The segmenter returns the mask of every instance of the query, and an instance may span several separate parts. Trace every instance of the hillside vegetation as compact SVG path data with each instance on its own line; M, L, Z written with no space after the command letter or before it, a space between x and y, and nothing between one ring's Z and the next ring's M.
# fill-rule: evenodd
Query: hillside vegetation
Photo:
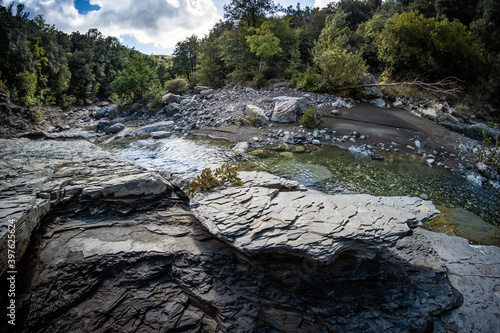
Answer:
M118 101L136 101L144 99L155 101L171 87L205 85L215 88L240 84L264 87L272 80L288 81L297 88L309 91L357 94L356 90L341 90L363 83L363 73L372 72L383 82L435 82L450 77L465 90L472 101L498 104L500 93L500 3L496 0L451 1L441 0L408 0L383 2L379 0L341 0L322 9L296 6L284 8L270 0L234 0L224 7L224 19L214 25L210 32L202 38L192 35L177 43L173 56L149 56L122 46L117 38L104 36L94 28L84 34L77 32L68 35L45 23L40 15L30 20L22 4L4 6L0 0L0 89L9 94L11 101L28 106L47 104L67 105L92 101L97 98ZM405 94L409 90L391 88L389 94Z

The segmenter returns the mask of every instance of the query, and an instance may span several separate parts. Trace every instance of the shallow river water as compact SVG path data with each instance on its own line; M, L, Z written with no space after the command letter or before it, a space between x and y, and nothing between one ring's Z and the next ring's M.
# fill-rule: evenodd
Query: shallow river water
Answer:
M174 138L159 140L146 139L113 146L112 149L117 155L138 165L165 174L188 173L193 175L208 167L213 168L227 162L235 163L240 169L265 171L298 181L308 187L332 194L339 193L362 193L387 196L419 196L434 203L443 214L426 224L425 228L469 239L471 243L500 245L500 229L493 225L500 226L500 193L486 186L481 187L471 183L465 178L441 168L429 167L421 157L396 153L378 152L384 160L375 160L360 154L334 147L306 147L305 152L265 151L264 157L255 157L234 152L230 143L223 140L200 138L188 139Z

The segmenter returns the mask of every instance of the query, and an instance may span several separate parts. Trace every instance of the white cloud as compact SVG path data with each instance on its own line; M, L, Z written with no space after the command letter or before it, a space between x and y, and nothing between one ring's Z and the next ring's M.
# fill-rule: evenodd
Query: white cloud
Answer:
M314 7L324 8L325 7L330 3L334 2L338 2L340 0L315 0L314 5Z
M193 34L203 37L212 28L214 23L220 18L212 0L91 0L89 4L98 5L102 8L84 15L78 13L74 6L74 0L20 0L25 6L27 11L34 15L42 14L46 22L67 33L78 31L85 33L91 28L96 28L105 35L119 37L123 35L133 35L138 42L145 44L153 43L156 47L166 49L174 47L177 42Z

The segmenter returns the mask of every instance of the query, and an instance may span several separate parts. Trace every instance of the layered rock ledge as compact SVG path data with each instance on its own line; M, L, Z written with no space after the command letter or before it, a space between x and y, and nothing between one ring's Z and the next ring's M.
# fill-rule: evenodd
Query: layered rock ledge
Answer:
M211 234L194 216L185 197L176 194L176 189L159 176L117 160L97 147L83 141L37 141L18 139L1 141L3 148L0 159L4 172L1 191L1 220L14 219L27 250L17 269L16 292L17 318L15 332L149 332L156 331L199 332L495 332L500 325L500 249L496 247L472 246L463 239L411 228L437 212L429 202L411 198L382 198L359 196L330 201L328 196L302 189L297 183L264 174L242 174L247 187L226 189L199 197L196 209L203 209L202 200L220 201L205 207L218 208L217 213L229 214L228 221L235 229L219 228L222 220L208 227L217 237ZM244 207L248 204L255 205L263 215L251 218L243 208L231 214L220 207ZM327 206L336 207L338 228L329 223ZM272 223L272 228L251 229L252 220ZM246 234L255 236L255 244L237 241ZM302 239L304 248L290 247L289 240L296 245ZM33 226L31 240L27 246L29 226ZM7 327L4 315L0 320L0 327ZM246 225L235 223L248 216ZM295 236L284 239L277 232ZM303 215L310 212L309 226ZM218 216L206 213L207 221ZM264 236L269 238L269 244L263 242Z
M125 200L144 199L153 196L163 194L172 189L171 185L163 178L112 158L111 154L84 140L56 141L52 140L0 139L2 150L0 154L0 164L3 174L0 185L0 253L7 253L7 235L9 221L14 221L14 228L16 232L16 262L20 259L28 246L33 231L48 212L60 203L66 203L76 198L83 201L100 200ZM7 272L7 256L3 254L0 258L0 276ZM133 209L134 205L119 208L124 213Z
M342 195L329 195L313 190L290 191L298 184L261 172L242 172L241 177L244 182L243 187L231 187L212 192L196 195L191 201L192 211L204 226L214 235L241 251L251 253L272 252L289 254L293 253L323 262L333 262L341 252L349 251L357 256L374 258L377 250L381 247L393 246L398 239L408 235L411 230L439 214L431 202L409 197L378 197L360 194Z

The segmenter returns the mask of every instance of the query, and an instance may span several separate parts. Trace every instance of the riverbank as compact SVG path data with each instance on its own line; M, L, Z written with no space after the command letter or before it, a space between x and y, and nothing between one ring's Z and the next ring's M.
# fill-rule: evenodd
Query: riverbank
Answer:
M16 267L16 331L63 332L71 331L184 330L263 332L279 331L298 332L337 330L349 332L386 330L456 332L478 330L492 333L498 326L498 286L500 248L469 245L466 240L413 228L438 213L432 204L419 198L386 198L360 195L336 197L305 190L296 183L266 174L248 173L243 177L244 187L233 187L199 196L190 203L169 181L158 175L117 159L111 154L81 139L62 140L58 139L33 140L23 138L2 140L2 168L9 176L2 181L1 215L7 220L16 220L18 254L26 253ZM319 220L330 215L334 204L339 210L338 220ZM253 221L249 229L239 222L249 218ZM307 224L307 213L316 222ZM10 297L4 291L2 305ZM2 227L2 245L7 231ZM356 197L356 208L348 204Z

